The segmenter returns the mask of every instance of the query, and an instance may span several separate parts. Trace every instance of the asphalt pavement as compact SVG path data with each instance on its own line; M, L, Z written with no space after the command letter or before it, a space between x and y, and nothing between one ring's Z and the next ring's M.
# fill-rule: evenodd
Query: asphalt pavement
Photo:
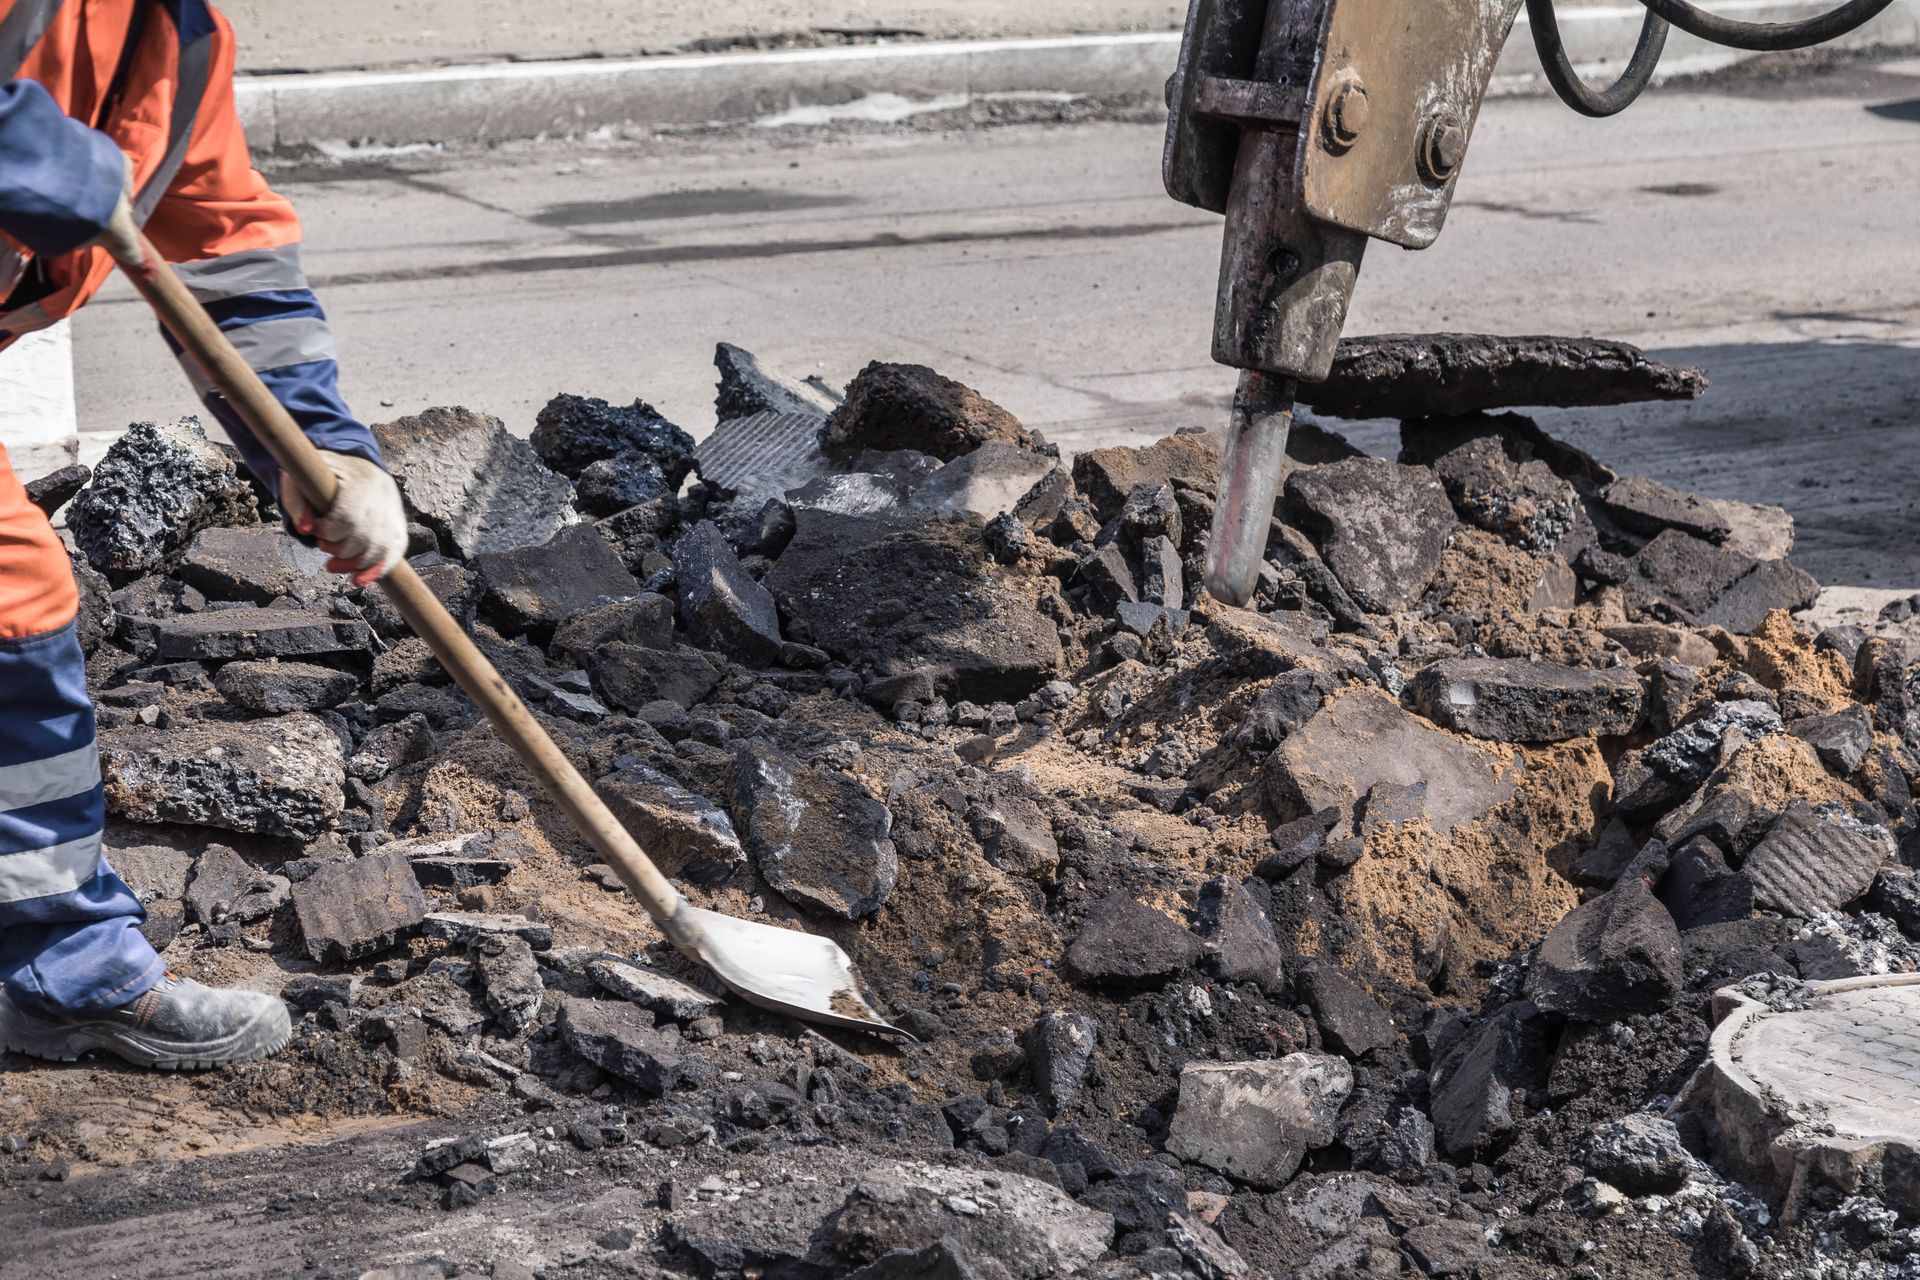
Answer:
M273 174L304 214L308 268L335 322L351 399L372 420L455 402L496 413L522 434L556 391L650 400L697 434L712 425L712 344L732 340L791 372L844 381L869 359L922 361L983 390L1070 450L1218 423L1234 376L1207 359L1220 222L1170 201L1159 187L1159 123L1102 121L970 127L927 115L903 124L749 128L624 143L515 144L487 150L354 153ZM1801 558L1823 582L1920 586L1920 544L1913 536L1920 385L1920 250L1912 231L1920 177L1920 61L1907 59L1777 80L1746 73L1710 88L1663 87L1614 120L1586 121L1551 99L1497 98L1483 112L1446 233L1425 253L1370 247L1348 331L1478 330L1615 336L1705 367L1715 386L1696 404L1540 414L1542 421L1615 465L1710 493L1786 505L1801 521ZM83 431L191 411L195 405L130 292L117 287L76 321ZM1342 427L1376 452L1396 447L1390 423Z

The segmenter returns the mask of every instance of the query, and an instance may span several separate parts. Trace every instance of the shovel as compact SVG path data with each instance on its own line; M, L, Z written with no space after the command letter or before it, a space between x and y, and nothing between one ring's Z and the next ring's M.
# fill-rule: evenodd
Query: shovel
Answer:
M733 992L756 1005L812 1022L901 1035L869 1001L846 953L829 939L693 907L653 863L540 726L528 709L404 559L379 584L402 616L538 779L545 790L645 907L654 922L682 953L708 968ZM137 236L138 259L108 244L123 271L212 385L221 391L286 474L295 479L317 512L330 508L337 481L321 456L143 234Z

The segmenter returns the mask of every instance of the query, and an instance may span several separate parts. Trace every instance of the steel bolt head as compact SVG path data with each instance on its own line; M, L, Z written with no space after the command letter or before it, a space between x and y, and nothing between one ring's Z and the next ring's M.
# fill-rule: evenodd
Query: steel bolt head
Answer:
M1422 131L1418 160L1423 175L1433 181L1442 182L1451 177L1463 161L1468 142L1467 130L1458 118L1450 113L1444 113L1429 118Z
M1361 84L1349 81L1338 86L1328 101L1325 118L1326 140L1330 148L1344 149L1355 143L1367 125L1371 110L1367 92Z

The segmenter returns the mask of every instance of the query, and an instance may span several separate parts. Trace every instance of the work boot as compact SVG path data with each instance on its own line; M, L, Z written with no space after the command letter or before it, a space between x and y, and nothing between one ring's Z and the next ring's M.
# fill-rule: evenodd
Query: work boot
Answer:
M126 1004L104 1012L84 1014L43 1014L23 1008L0 991L0 1049L43 1059L69 1062L94 1049L111 1053L137 1065L167 1069L196 1070L268 1056L284 1048L291 1036L290 1020L285 1004L279 998L245 990L211 988L169 972L158 985Z

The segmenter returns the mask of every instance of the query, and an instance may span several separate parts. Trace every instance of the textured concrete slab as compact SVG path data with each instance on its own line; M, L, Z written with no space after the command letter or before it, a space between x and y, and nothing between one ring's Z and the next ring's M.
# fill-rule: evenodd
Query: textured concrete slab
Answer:
M1815 1186L1831 1187L1845 1194L1870 1193L1908 1219L1920 1214L1920 973L1781 985L1770 990L1728 988L1715 995L1716 1013L1723 1015L1712 1039L1709 1057L1681 1104L1700 1115L1716 1160L1729 1174L1768 1190L1790 1219Z

